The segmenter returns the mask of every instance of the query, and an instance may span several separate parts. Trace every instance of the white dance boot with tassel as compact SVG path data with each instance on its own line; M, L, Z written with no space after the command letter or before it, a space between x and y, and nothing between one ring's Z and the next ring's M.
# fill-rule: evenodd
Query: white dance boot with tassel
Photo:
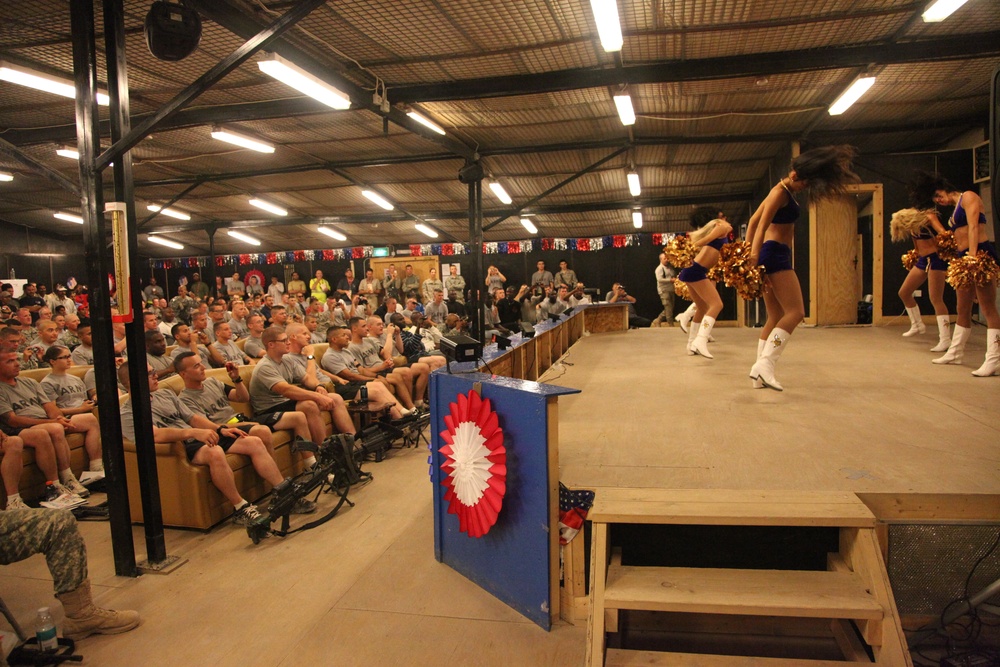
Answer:
M963 359L964 349L971 332L971 328L967 328L956 324L952 337L950 346L943 356L932 360L932 363L939 364L961 364Z
M686 347L687 354L693 357L696 353L693 346L698 334L700 327L700 323L696 322L688 322L688 339Z
M907 307L906 311L909 316L911 325L909 330L901 335L904 337L910 337L918 334L922 334L926 332L926 327L923 322L920 313L919 306L912 307Z
M759 381L765 386L779 391L783 391L781 384L775 379L774 372L776 363L787 346L787 344L791 333L775 327L766 343L760 357L751 369L750 376L754 381Z
M676 316L675 319L678 323L683 333L689 333L689 329L691 325L691 322L695 314L695 310L696 306L693 302L686 310Z
M943 316L937 316L937 323L939 335L939 341L937 345L929 350L933 352L946 352L950 346L952 337L950 327L950 316L945 315Z
M1000 375L1000 329L988 329L987 334L987 350L984 362L980 368L972 372L972 376L983 377L987 377L995 375Z
M708 344L712 329L716 319L705 315L700 325L697 336L692 344L692 348L695 353L700 355L709 359L714 359L713 355L708 351Z
M755 363L759 360L762 354L764 348L768 341L764 339L758 339L757 352ZM753 388L756 389L764 388L763 382L758 378L754 378L752 382L753 382Z

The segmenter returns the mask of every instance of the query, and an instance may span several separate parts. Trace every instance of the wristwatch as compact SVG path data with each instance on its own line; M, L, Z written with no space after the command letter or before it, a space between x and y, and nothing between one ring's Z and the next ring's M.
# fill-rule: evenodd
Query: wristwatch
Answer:
M315 356L313 355L307 355L306 359L309 360L314 360L315 358Z

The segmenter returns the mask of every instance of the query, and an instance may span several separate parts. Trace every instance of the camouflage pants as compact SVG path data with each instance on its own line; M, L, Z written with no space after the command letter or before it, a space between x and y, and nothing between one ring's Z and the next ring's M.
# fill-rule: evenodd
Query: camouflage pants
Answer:
M60 594L76 590L87 576L87 561L85 544L75 519L68 510L28 509L0 511L0 563L5 565L26 559L35 554L44 554L54 583L55 593Z

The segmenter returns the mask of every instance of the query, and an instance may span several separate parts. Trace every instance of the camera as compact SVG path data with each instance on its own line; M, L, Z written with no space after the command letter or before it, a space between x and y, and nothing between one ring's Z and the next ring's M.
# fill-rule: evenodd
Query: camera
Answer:
M362 297L358 298L357 303L359 305L367 305L369 301L365 298Z

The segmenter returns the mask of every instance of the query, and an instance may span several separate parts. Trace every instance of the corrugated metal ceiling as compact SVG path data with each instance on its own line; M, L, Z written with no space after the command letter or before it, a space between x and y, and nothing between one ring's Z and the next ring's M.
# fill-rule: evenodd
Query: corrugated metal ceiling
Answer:
M947 22L925 25L918 16L925 3L908 0L824 0L808 3L785 0L618 0L625 42L621 55L602 51L586 0L369 0L325 4L286 33L285 39L318 61L329 76L355 86L367 97L383 82L391 104L396 90L415 85L441 86L413 104L470 149L482 151L484 167L514 196L514 206L505 208L485 189L486 221L507 213L628 144L631 149L538 201L538 225L545 235L584 236L631 230L630 206L644 205L645 231L683 230L689 208L702 198L714 201L735 220L746 219L751 193L791 142L812 131L860 146L865 154L935 149L986 119L990 75L1000 62L1000 48L968 38L965 54L943 58L929 48L924 58L893 61L893 50L913 41L1000 32L1000 2L971 0ZM201 185L174 206L192 213L190 224L157 217L146 228L169 228L196 247L207 245L203 225L250 224L269 248L321 247L327 243L306 221L339 216L352 244L424 242L401 211L439 218L435 225L460 240L467 236L467 187L456 180L463 158L441 159L450 149L364 108L302 115L300 94L258 71L256 56L198 97L192 106L195 120L159 130L132 150L141 220L146 202L169 200L202 176L220 180ZM126 0L125 6L132 113L151 113L245 41L206 16L200 49L180 63L161 62L147 51L141 28L150 0ZM25 154L75 181L78 165L53 154L58 143L75 143L73 102L0 82L0 134ZM68 3L62 0L0 5L0 56L71 76L72 60ZM74 196L6 157L0 167L16 174L16 181L0 185L0 219L72 238L80 228L51 219L52 210L78 207ZM824 108L868 63L842 63L833 55L870 44L876 87L846 115L830 118ZM211 140L208 118L274 142L277 152L266 156ZM294 5L283 0L213 0L265 26ZM638 65L663 72L627 86L639 120L629 129L620 124L612 98ZM261 212L247 204L248 195L262 196L288 207L293 224L261 226ZM374 187L399 205L386 215L361 196L358 184ZM830 62L788 72L792 52L830 54ZM515 216L486 233L489 240L524 238ZM636 202L628 195L624 172L633 165L641 175L644 193ZM674 74L697 60L706 76L678 82ZM218 252L237 252L245 248L217 234ZM172 251L142 242L142 250L155 257ZM704 61L736 56L713 71ZM587 76L603 73L610 85L594 85ZM880 130L860 137L856 128ZM106 80L101 56L98 79ZM665 198L682 204L658 205Z

